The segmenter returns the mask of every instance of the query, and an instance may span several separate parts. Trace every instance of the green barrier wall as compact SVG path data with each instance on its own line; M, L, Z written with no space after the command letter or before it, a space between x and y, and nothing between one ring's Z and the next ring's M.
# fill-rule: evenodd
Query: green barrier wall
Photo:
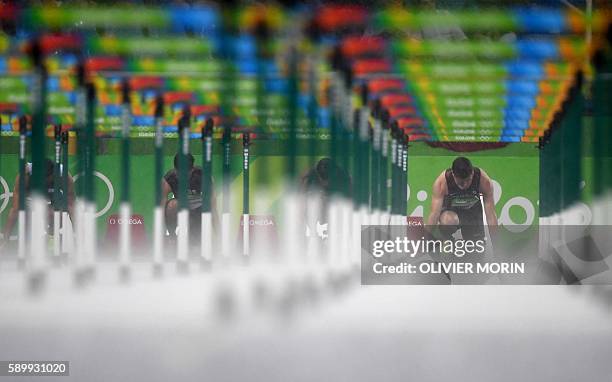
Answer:
M412 143L409 152L409 170L408 183L409 191L408 210L410 215L426 217L429 212L432 183L443 170L449 167L456 156L464 155L471 159L475 165L484 169L498 185L499 199L496 204L497 214L501 224L538 224L539 162L538 152L534 144L514 144L498 149L461 154L441 148L432 148L424 143ZM251 213L279 215L280 207L278 202L284 191L281 175L284 171L286 159L279 154L282 147L260 142L253 146L251 173ZM96 197L99 211L98 226L101 236L105 235L108 216L119 211L120 173L120 158L116 139L107 139L99 142L97 162ZM132 148L131 169L133 184L131 197L134 214L142 214L147 232L152 229L152 221L154 161L152 139L135 140ZM0 155L0 184L2 195L0 202L0 219L4 223L12 200L8 194L7 187L12 191L18 163L16 153ZM242 159L239 144L234 144L232 159L232 210L236 227L238 227L242 204L242 177L240 173ZM220 144L216 143L216 150L213 160L215 188L219 194L221 185L221 167ZM171 169L176 143L170 140L165 147L164 168ZM298 172L303 173L312 161L306 156L298 156ZM199 141L194 140L192 144L197 163L201 163ZM77 164L71 155L70 174L75 174ZM266 184L259 184L257 179L264 179ZM217 202L220 208L221 197L218 193ZM325 145L319 145L318 151L323 150ZM319 157L324 153L318 152Z

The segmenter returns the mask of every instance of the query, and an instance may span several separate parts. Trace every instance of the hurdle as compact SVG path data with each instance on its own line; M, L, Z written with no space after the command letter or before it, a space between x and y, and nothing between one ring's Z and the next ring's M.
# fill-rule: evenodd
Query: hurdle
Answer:
M372 224L372 205L371 184L374 180L371 173L371 164L374 160L371 155L373 145L372 138L372 128L369 119L371 112L367 101L368 97L367 87L363 86L360 89L361 106L359 110L359 123L356 127L359 138L359 153L354 153L354 155L361 158L360 168L362 179L360 193L361 191L359 215L359 225L356 225L357 230L353 231L353 239L354 245L352 249L354 263L360 263L361 231L363 226Z
M61 243L62 247L61 250L62 254L67 254L67 258L70 259L74 256L74 239L73 230L70 213L71 203L70 199L69 178L69 131L63 131L61 134L61 142L62 146L61 153L61 165L63 169L62 174L62 186L63 194L61 210Z
M95 115L96 93L95 86L91 83L86 84L86 121L83 142L85 146L83 151L84 169L83 173L84 187L84 194L86 202L84 213L84 234L85 250L84 254L86 274L90 277L94 277L96 270L96 262L98 249L97 242L97 235L95 215L96 211L95 197L94 176L96 149L95 125L94 121Z
M85 86L85 68L84 63L80 63L77 68L77 78L78 86L76 90L76 119L74 128L77 139L77 149L78 163L77 177L84 176L85 165L84 152L85 151L84 132L87 116L87 96ZM76 189L77 195L75 206L75 218L76 231L75 235L77 239L73 263L75 270L75 282L79 285L84 281L85 271L84 251L86 247L85 244L86 239L84 229L85 221L85 217L84 213L85 209L84 190L84 181L81 181Z
M31 200L30 208L32 221L30 236L31 243L30 248L29 269L29 287L31 292L38 292L42 288L46 274L47 247L46 232L47 219L45 193L45 154L46 148L45 141L47 90L47 83L48 74L43 59L43 49L39 41L36 39L31 42L30 55L34 69L32 88L32 126L31 145L32 169L30 178Z
M253 32L256 42L256 100L257 120L256 129L261 132L265 131L268 126L269 110L266 94L266 82L269 78L265 64L268 59L273 58L275 53L270 46L270 35L272 31L265 19L257 23ZM270 202L270 197L267 186L270 182L269 158L262 149L259 154L250 153L255 157L253 159L257 164L254 176L255 184L261 192L253 200L253 210L258 211L266 207ZM258 248L253 248L254 251L258 251Z
M121 101L122 105L121 110L121 122L122 126L121 135L121 180L122 186L120 210L120 215L122 222L120 226L119 253L119 272L121 280L127 280L130 276L131 248L131 230L130 223L131 215L130 192L130 135L131 121L130 98L129 99L130 87L127 78L122 81L121 90Z
M249 155L250 135L248 131L242 134L243 136L242 144L243 148L243 198L243 211L242 215L243 223L243 233L242 254L246 257L250 255L250 228L249 205Z
M370 173L371 171L370 192L371 197L370 202L370 207L372 215L371 222L372 225L380 225L382 212L381 203L382 191L381 187L382 171L382 157L383 133L380 119L378 117L378 112L375 104L371 111L371 115L373 120L371 132L371 143L372 141L370 156L371 154ZM363 98L363 102L365 105L368 101L368 92L367 85L364 83Z
M62 213L62 208L63 200L60 188L63 187L62 181L64 176L63 172L67 171L67 169L62 169L62 147L61 124L56 124L54 127L54 145L55 150L54 154L54 183L53 202L54 206L53 217L53 255L56 262L61 254L61 244L60 233ZM66 192L68 191L64 191L64 197L67 197Z
M28 121L26 116L21 116L19 119L19 163L18 165L19 181L18 189L21 196L19 200L18 221L18 260L19 266L24 268L26 264L26 242L27 238L26 225L26 200L25 196L26 188L26 156L27 134L27 125Z
M155 109L154 113L155 119L155 169L154 182L153 186L156 191L154 203L153 254L153 273L156 275L161 275L163 267L164 239L164 211L162 205L164 202L161 188L163 168L163 124L164 102L163 96L158 95L155 100Z
M352 154L356 160L357 167L361 167L362 162L356 150L361 150L359 131L359 119L360 115L354 104L352 94L352 90L354 79L352 71L347 67L347 63L340 50L339 64L340 76L340 94L341 100L340 109L340 113L342 124L340 130L340 138L341 142L340 146L338 163L341 168L349 174L351 163L350 158ZM355 232L359 232L360 223L360 217L357 211L358 205L351 203L348 184L342 184L339 190L340 194L340 235L339 239L341 244L339 255L339 265L343 266L348 262L354 243L353 239ZM355 174L354 178L362 179L363 175L361 171ZM355 192L355 195L361 195L363 190L361 189ZM353 139L354 145L350 144ZM351 147L354 149L351 153Z
M212 178L213 134L213 127L214 123L213 119L209 117L203 126L202 131L202 151L203 155L202 162L202 204L201 227L201 257L204 262L209 263L212 261L213 249L213 226L212 195L213 191Z
M308 130L310 134L307 150L309 167L312 168L316 165L317 143L317 129L319 126L319 104L318 100L319 84L318 68L321 62L321 53L318 44L320 37L320 33L319 29L316 25L312 25L307 32L307 37L310 44L310 51L306 58L308 65L308 71L307 76L309 97L307 109L308 121ZM316 252L321 248L317 239L316 225L315 227L309 227L309 233L311 237L307 237L306 248L305 252L307 261L312 262L316 256ZM305 200L307 206L305 214L309 215L311 211L321 211L323 206L316 197L310 197Z
M177 247L177 270L180 272L187 272L189 267L189 209L188 192L189 176L187 166L187 157L189 154L191 115L190 105L186 105L183 110L181 119L179 120L178 131L178 151L179 155L178 184L178 224Z
M396 125L392 125L390 128L391 144L391 190L390 225L397 225L398 221L399 207L398 209L399 199L398 189L399 179L399 168L401 160L401 149Z
M231 127L228 120L223 128L223 133L221 142L222 146L223 159L222 166L222 199L222 210L221 233L222 238L221 247L222 256L226 259L229 258L231 250L230 237L231 221L230 208L231 156Z
M390 136L388 122L388 113L385 119L382 113L380 103L377 102L376 109L375 107L376 113L380 120L381 150L381 157L379 170L380 176L380 180L379 184L380 194L379 207L381 211L381 217L378 224L385 225L390 223L389 187L389 166Z
M340 49L335 47L332 57L332 69L330 87L330 93L331 117L329 154L331 166L331 176L329 180L330 197L326 207L328 218L328 254L331 267L339 267L347 256L350 249L350 235L352 228L352 216L353 208L347 195L348 185L339 183L338 176L334 176L338 167L343 167L349 174L350 159L348 153L353 123L354 113L352 109L352 99L347 93L348 82L352 80L349 73L344 70L344 61Z
M302 242L299 230L294 222L299 221L299 205L300 201L296 186L297 160L297 116L299 83L300 79L298 70L299 54L295 47L291 47L288 53L288 92L287 97L288 119L288 134L286 150L287 162L286 162L284 183L287 190L283 198L283 217L282 215L283 227L282 234L284 235L283 256L287 257L289 262L294 262L297 260L303 260L303 249L301 245L297 246L294 244Z
M330 190L330 198L327 204L328 226L328 236L327 259L331 264L335 264L340 250L340 212L338 205L340 198L340 192L337 177L332 177L329 184ZM340 118L341 96L341 92L340 75L336 69L332 74L332 82L330 88L330 95L332 107L332 111L330 127L330 138L329 153L330 161L333 166L337 165L339 147L338 136L338 132L341 128Z
M408 151L409 135L402 131L401 134L401 170L400 174L401 174L399 185L400 190L399 191L400 198L399 199L400 202L399 207L399 214L401 217L401 225L405 225L407 222L407 203L408 197L407 193L408 177Z

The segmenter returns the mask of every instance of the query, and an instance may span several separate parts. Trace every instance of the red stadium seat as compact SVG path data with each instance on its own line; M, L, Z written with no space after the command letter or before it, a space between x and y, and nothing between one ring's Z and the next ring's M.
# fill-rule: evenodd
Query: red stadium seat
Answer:
M409 105L413 104L413 99L410 95L403 93L396 93L392 94L386 94L380 97L380 104L382 108L387 108L398 105Z
M411 106L399 106L397 107L393 107L388 109L388 113L390 118L393 119L401 117L414 117L416 114L416 108Z
M397 91L401 91L405 88L405 84L402 80L396 79L373 79L368 82L368 88L369 92L373 93L377 93L385 91L395 90Z
M369 56L380 55L384 54L385 44L384 39L377 37L352 36L344 39L341 44L342 54L347 57Z
M389 60L383 59L362 59L354 62L352 66L354 74L358 76L375 73L386 73L391 72L392 66Z
M327 5L320 8L315 18L315 23L324 31L328 31L358 27L362 27L366 24L368 16L368 12L366 8L358 5Z
M129 78L130 88L135 91L137 90L150 89L162 89L164 85L164 80L162 77L154 76L139 76L137 77Z
M125 64L124 60L120 57L108 56L103 56L99 57L92 57L87 59L85 65L86 71L91 72L101 71L116 70L121 70L124 68Z

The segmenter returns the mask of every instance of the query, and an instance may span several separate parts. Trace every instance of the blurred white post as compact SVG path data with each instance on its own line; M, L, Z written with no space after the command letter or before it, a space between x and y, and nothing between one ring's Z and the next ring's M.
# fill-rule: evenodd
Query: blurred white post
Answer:
M153 254L154 266L159 267L162 265L163 259L163 239L164 235L163 228L163 211L161 206L156 206L154 210L154 216L153 239Z
M61 211L55 210L53 214L53 254L56 258L60 256L61 252L61 240L60 236L61 218Z
M84 260L86 244L85 229L85 203L82 198L78 198L75 203L75 208L76 240L75 239L76 245L74 256L74 266L77 277L81 275L84 270L85 264L85 260Z
M131 211L131 207L129 202L123 202L120 206L120 264L121 268L125 271L129 268L130 264L131 256L131 232L130 225Z
M231 216L229 212L224 212L222 215L222 223L221 221L222 227L222 254L224 258L228 258L231 250L230 233L230 229L231 221L230 223Z
M61 221L61 253L68 254L70 259L74 254L74 243L73 226L70 217L69 213L67 211L63 211Z
M302 249L298 243L302 243L300 231L299 228L301 219L299 215L299 200L297 194L293 188L294 186L290 184L287 184L285 189L289 190L283 200L283 218L282 222L283 226L282 234L283 246L283 255L289 262L293 262L297 259L301 258L303 247Z
M18 213L18 260L21 262L25 262L26 258L26 240L27 236L26 227L26 212L23 210L19 210Z
M29 270L31 277L39 277L45 272L47 249L47 236L46 232L47 220L47 202L44 197L37 195L33 195L31 202L31 215L32 219L31 226Z
M178 224L177 247L177 259L180 264L187 264L188 259L189 233L189 213L188 209L181 209L178 213Z
M212 261L212 255L213 249L212 242L213 238L212 231L212 212L203 212L201 216L201 256L204 260L208 261Z
M95 262L97 254L97 245L96 214L96 207L94 203L90 202L86 202L83 217L84 215L84 238L85 246L84 253L85 267L87 271L94 272Z
M328 207L328 260L331 265L336 265L341 249L341 226L340 228L341 220L341 200L336 197L332 197L329 202Z
M344 195L341 200L341 219L339 223L340 225L340 235L339 240L341 247L339 254L339 258L343 263L350 257L350 253L352 250L351 240L353 228L354 230L353 224L358 217L358 215L354 213L354 209L351 200Z
M250 221L249 214L243 214L243 254L244 256L248 256L250 252L250 239L249 235L250 231Z

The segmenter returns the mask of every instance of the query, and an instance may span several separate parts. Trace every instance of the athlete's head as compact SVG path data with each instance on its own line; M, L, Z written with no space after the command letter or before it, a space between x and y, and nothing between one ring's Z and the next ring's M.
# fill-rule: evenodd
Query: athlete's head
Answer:
M188 169L192 169L194 165L194 159L193 155L189 153L188 155L187 153L187 167ZM174 167L177 171L179 168L179 155L177 152L174 157Z
M457 185L461 188L467 188L471 184L473 175L473 167L469 159L462 157L458 157L453 161L452 168L452 174Z
M345 170L333 163L330 158L322 158L306 175L303 181L307 189L316 188L327 192L330 190L331 182L335 182L338 188L351 190L351 178Z

